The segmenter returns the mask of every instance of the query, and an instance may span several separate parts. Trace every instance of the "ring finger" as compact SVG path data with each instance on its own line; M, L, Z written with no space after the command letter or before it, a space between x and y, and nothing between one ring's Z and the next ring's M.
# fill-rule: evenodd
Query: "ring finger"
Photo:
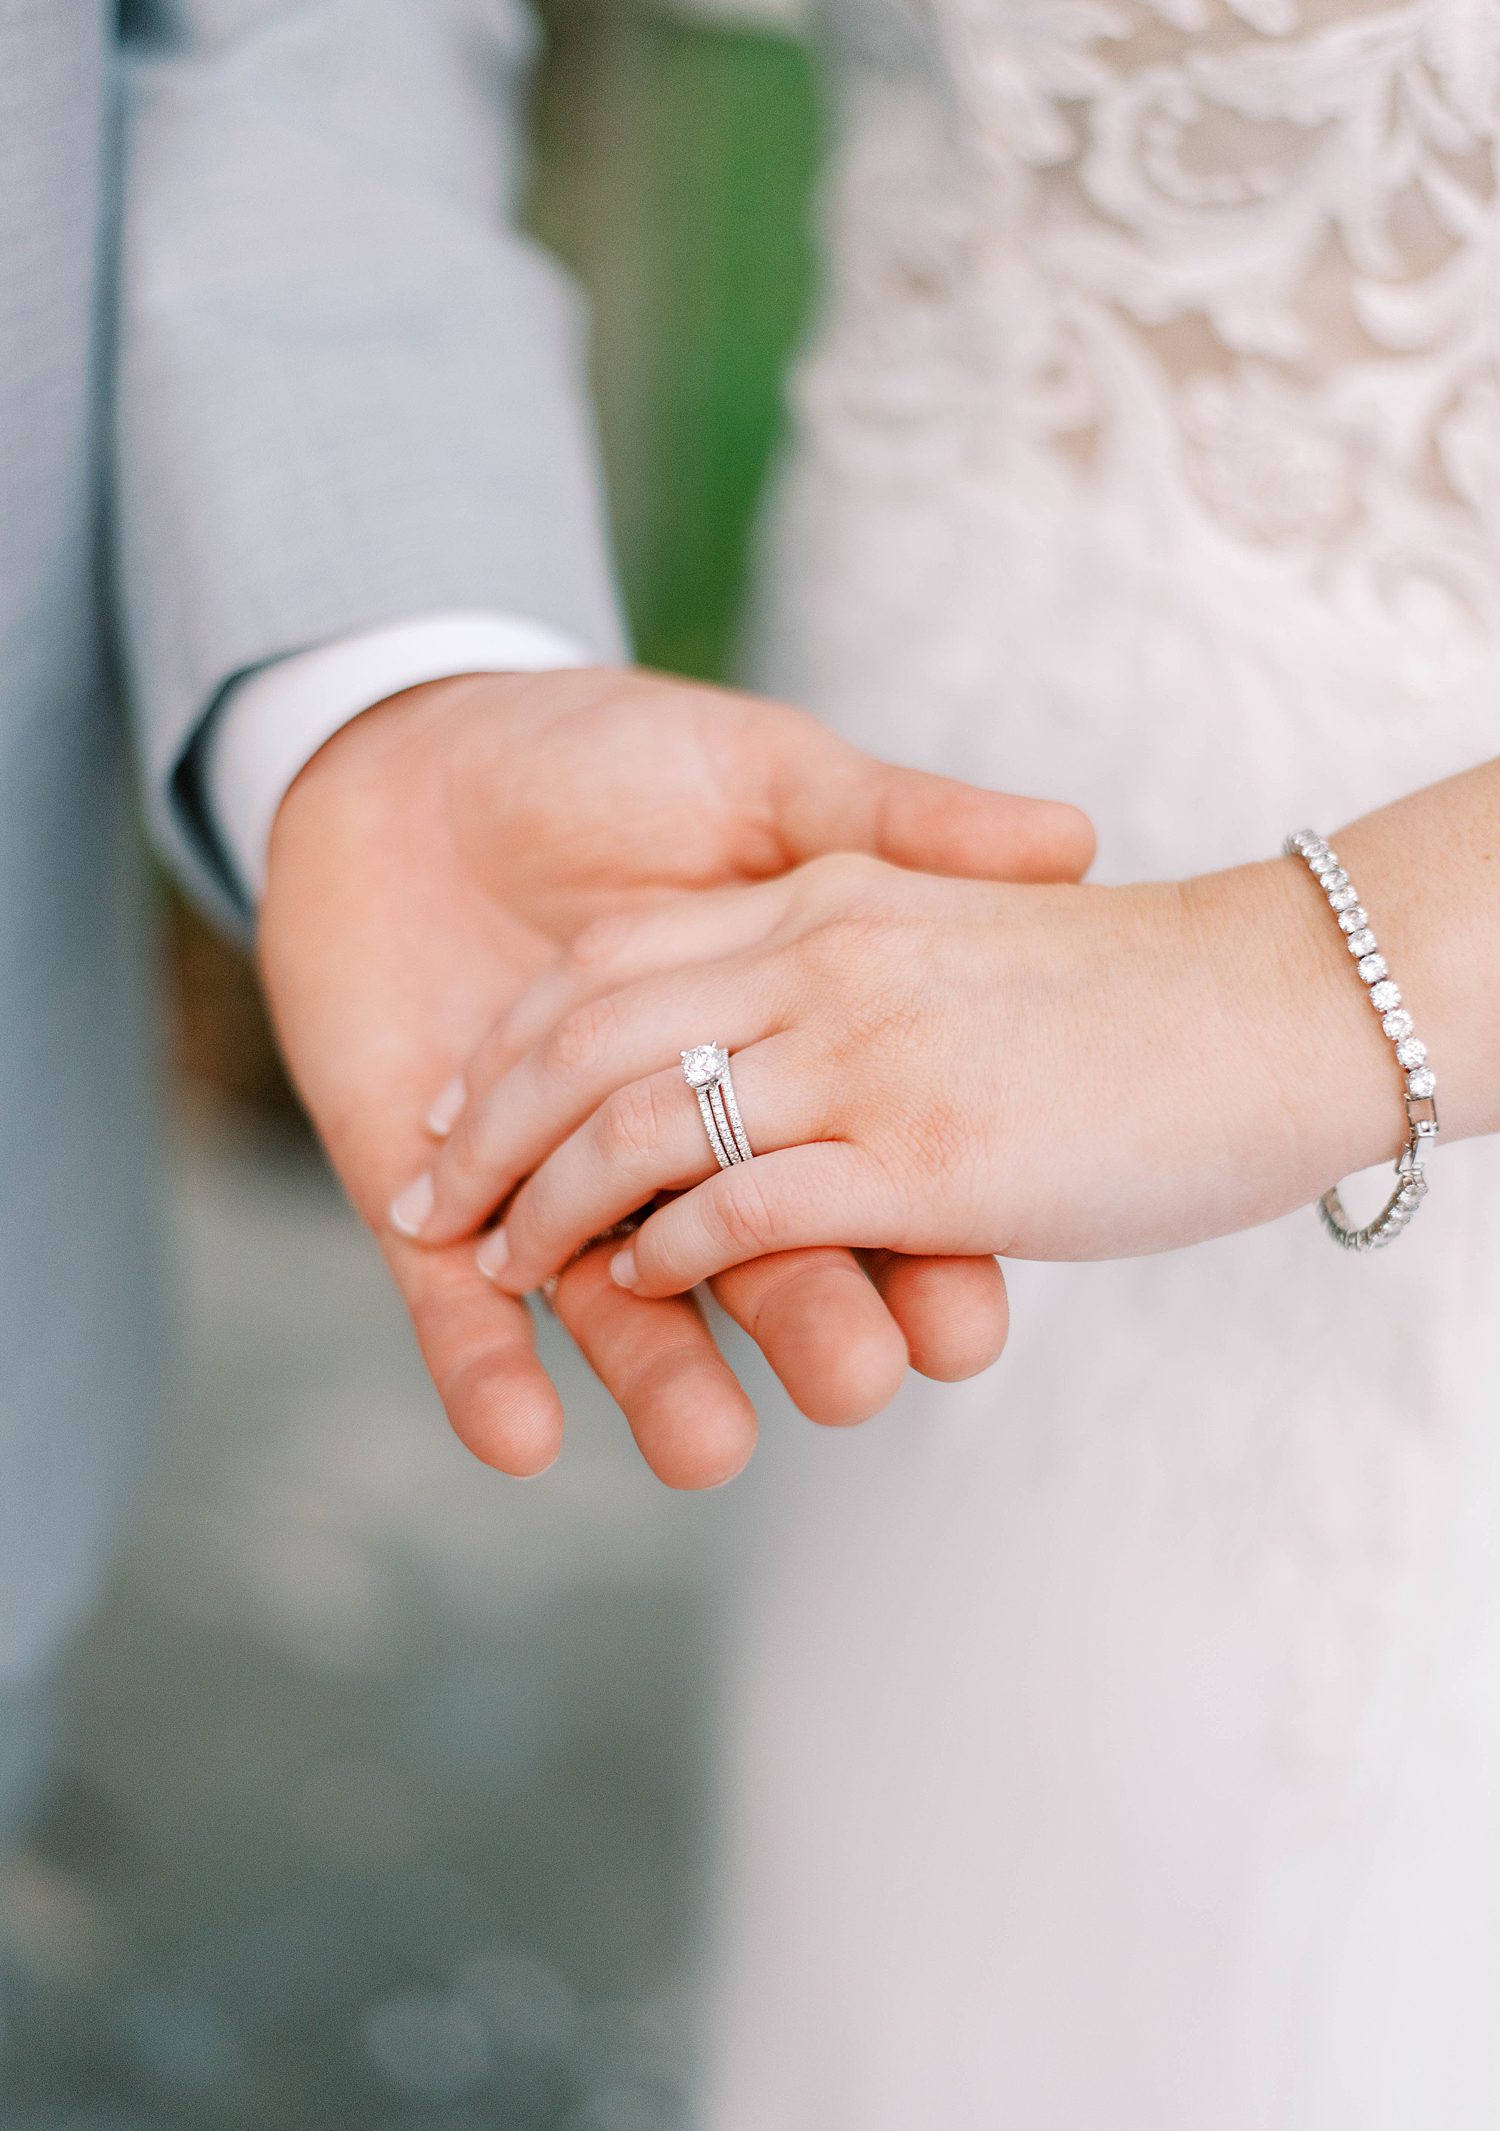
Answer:
M544 1160L518 1191L503 1222L480 1246L480 1266L503 1290L520 1295L539 1285L591 1239L660 1193L690 1188L715 1172L716 1166L696 1100L677 1067L620 1087ZM734 1084L750 1146L763 1153L834 1136L825 1077L817 1070L805 1035L781 1034L752 1046L734 1058Z
M572 1010L605 993L618 991L651 975L717 961L760 945L786 916L793 902L793 878L783 875L771 881L721 890L678 894L648 910L596 920L525 989L472 1056L464 1073L439 1095L430 1124L437 1137L446 1139L476 1093L490 1087Z
M578 1008L495 1084L474 1094L451 1137L441 1146L428 1174L400 1195L390 1210L393 1226L427 1244L446 1244L474 1231L553 1148L619 1089L674 1057L687 1032L702 1031L734 1048L753 1043L776 1030L790 1001L790 979L777 958L754 954L733 961L652 978Z

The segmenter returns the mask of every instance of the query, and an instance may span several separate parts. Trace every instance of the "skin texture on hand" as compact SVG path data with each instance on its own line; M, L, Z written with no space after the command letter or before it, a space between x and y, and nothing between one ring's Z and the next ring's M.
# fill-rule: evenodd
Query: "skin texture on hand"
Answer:
M561 1405L535 1355L527 1307L483 1279L470 1243L426 1250L392 1230L384 1215L392 1192L433 1157L425 1119L437 1093L497 1019L582 933L711 890L766 880L822 851L852 846L903 864L1036 879L1072 878L1092 857L1092 831L1074 808L1019 801L877 764L788 707L637 673L599 671L436 682L369 710L321 749L285 797L273 833L260 939L265 988L290 1070L350 1197L378 1235L453 1427L479 1458L516 1475L543 1470L561 1445ZM843 1248L773 1255L715 1284L716 1298L753 1334L803 1410L829 1422L860 1418L890 1399L912 1355L933 1375L962 1376L990 1361L1005 1338L1004 1293L998 1269L985 1257L917 1264L877 1254L863 1271ZM596 1248L563 1272L554 1306L628 1416L647 1463L673 1486L715 1485L741 1468L754 1445L756 1418L691 1299L648 1300L620 1293Z
M468 1067L466 1107L435 1165L425 1237L447 1245L511 1201L481 1255L499 1284L522 1291L628 1206L671 1194L618 1258L616 1277L643 1295L668 1295L765 1251L841 1242L899 1250L1085 1259L1169 1249L1263 1221L1314 1198L1340 1175L1395 1154L1404 1136L1400 1073L1331 915L1299 861L1281 859L1174 886L1026 888L928 877L844 855L813 862L788 878L644 915L598 943L590 987L570 1004L550 971ZM1465 952L1494 963L1496 772L1490 767L1356 825L1335 840L1372 895L1388 882L1392 923L1382 936L1410 975L1419 1018L1451 1063L1451 1119L1459 1133L1496 1124L1494 980L1464 983ZM756 1161L716 1173L672 1071L652 1068L687 1029L712 1030L735 1054L734 1079ZM1467 846L1468 877L1429 902L1425 936L1410 913ZM1405 854L1427 842L1438 862L1413 868ZM516 1027L541 1037L527 1051L508 1040Z

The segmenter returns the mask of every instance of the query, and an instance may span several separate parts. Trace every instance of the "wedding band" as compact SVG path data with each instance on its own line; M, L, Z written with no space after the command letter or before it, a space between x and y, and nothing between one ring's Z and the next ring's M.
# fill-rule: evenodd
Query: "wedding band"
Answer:
M728 1051L716 1043L708 1043L680 1052L684 1079L696 1095L705 1130L718 1167L722 1169L754 1158L734 1092Z

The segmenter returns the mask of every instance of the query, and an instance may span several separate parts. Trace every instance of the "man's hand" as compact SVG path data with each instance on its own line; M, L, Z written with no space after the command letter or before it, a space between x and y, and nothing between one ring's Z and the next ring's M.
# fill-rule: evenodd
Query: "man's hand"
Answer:
M534 1352L527 1306L485 1282L468 1241L437 1251L404 1241L385 1220L390 1194L431 1157L424 1119L435 1095L533 978L599 920L689 892L764 879L827 850L860 850L924 870L1023 880L1075 879L1092 858L1092 830L1075 808L1010 798L874 761L791 708L652 675L604 670L436 682L389 700L347 725L303 770L280 807L272 839L260 945L267 993L290 1069L353 1202L378 1235L454 1429L478 1458L517 1475L542 1471L561 1445L562 1407ZM758 1261L715 1282L716 1299L753 1335L803 1411L826 1422L859 1420L890 1400L910 1360L929 1375L955 1379L998 1355L1006 1329L1004 1285L993 1260L886 1259L861 1267L844 1251L816 1250ZM691 1298L646 1301L615 1288L598 1249L563 1274L556 1310L627 1415L646 1460L668 1485L711 1486L741 1470L754 1445L756 1417Z

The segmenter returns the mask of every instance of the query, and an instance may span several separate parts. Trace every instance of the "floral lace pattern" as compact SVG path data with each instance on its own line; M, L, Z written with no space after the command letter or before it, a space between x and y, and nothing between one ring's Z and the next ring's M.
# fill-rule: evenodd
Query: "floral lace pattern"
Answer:
M894 1429L829 1455L801 1436L767 1540L740 1713L727 2126L1213 2125L1216 2131L1407 2131L1432 2119L1432 2066L1441 2066L1445 2123L1500 2121L1491 2002L1500 1968L1494 1798L1500 1786L1500 1448L1493 1420L1500 1369L1499 1138L1450 1150L1428 1232L1403 1263L1343 1260L1306 1214L1191 1251L1092 1267L1008 1266L1016 1328L1001 1371L956 1390L909 1385ZM998 786L1077 798L1100 829L1099 879L1172 877L1273 854L1291 821L1339 822L1495 753L1500 695L1500 213L1495 196L1500 0L821 0L842 68L825 317L796 385L801 426L772 525L754 641L761 678L872 748ZM1252 1003L1265 942L1246 938L1239 973ZM1154 1100L1146 1003L1139 1100Z
M1415 596L1443 618L1500 627L1500 229L1496 161L1500 114L1500 6L1479 0L845 0L830 13L853 58L846 154L834 201L837 285L823 353L807 378L812 413L826 384L841 403L826 431L857 449L860 424L926 461L949 454L1128 494L1151 515L1287 554L1321 596L1357 586L1363 603Z

